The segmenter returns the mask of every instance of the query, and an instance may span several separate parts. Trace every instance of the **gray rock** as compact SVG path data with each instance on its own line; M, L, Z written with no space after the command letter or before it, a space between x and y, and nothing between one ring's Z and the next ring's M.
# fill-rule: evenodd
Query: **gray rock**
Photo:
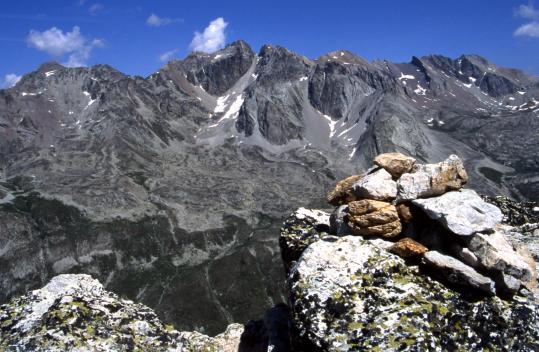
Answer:
M348 210L348 205L342 205L337 207L330 217L330 233L339 236L351 233L351 230L344 218L348 215L349 211Z
M394 199L397 195L397 183L393 180L391 175L384 169L383 168L366 175L360 180L352 186L353 193L360 199L382 200L386 201Z
M527 260L515 250L513 246L506 237L502 226L499 226L494 233L488 234L477 233L469 238L468 247L478 259L480 266L489 271L497 274L497 284L500 288L509 290L509 292L514 293L522 286L527 285L535 274L535 267L530 267Z
M95 351L100 352L133 350L156 351L213 351L234 352L241 348L241 338L244 328L241 324L230 324L224 333L214 337L210 337L197 332L182 332L175 330L173 326L162 323L150 308L119 297L105 290L99 282L88 275L65 274L54 277L44 288L35 290L0 307L1 350L26 351Z
M418 198L434 196L443 194L448 191L460 189L468 180L468 176L461 160L457 155L450 155L447 159L442 162L435 164L417 165L415 172L403 174L398 181L398 201L412 200Z
M460 294L421 274L416 267L407 265L404 260L388 252L373 242L366 241L356 236L344 236L332 242L322 240L317 232L306 229L312 240L288 275L293 329L292 341L295 349L315 352L328 351L351 351L379 349L386 351L409 350L449 350L453 349L474 351L507 349L512 350L524 345L539 347L538 315L537 304L532 301L503 302L497 297L488 296L477 301L469 302ZM289 244L296 246L294 241L288 242L288 234L300 225L296 222L291 222L282 229L286 236L281 243L284 248ZM489 289L493 284L486 279L484 285ZM478 278L478 285L483 284Z
M402 201L411 200L424 196L429 195L431 189L430 180L431 180L430 176L427 172L420 171L413 173L406 173L402 175L399 179L397 183L398 195L398 201Z
M487 231L491 231L501 222L503 217L501 212L497 207L482 200L480 196L473 190L464 189L459 191L448 192L438 197L414 200L411 202L419 207L431 218L438 221L445 227L452 232L458 235L469 236L477 232Z
M471 267L456 259L436 251L429 251L423 255L423 262L428 266L442 273L449 282L462 286L466 285L493 295L496 293L494 281L487 277L482 275Z

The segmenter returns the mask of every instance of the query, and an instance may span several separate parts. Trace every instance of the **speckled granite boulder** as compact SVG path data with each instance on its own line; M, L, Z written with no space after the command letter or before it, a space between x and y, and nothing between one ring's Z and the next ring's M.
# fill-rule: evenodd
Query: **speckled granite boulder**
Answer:
M231 324L224 333L213 338L196 332L178 332L170 325L166 325L159 320L153 310L143 305L124 300L105 290L99 282L88 275L64 274L55 277L41 289L32 291L24 296L14 299L0 307L0 351L7 351L145 351L219 351L228 352L237 351L243 331L243 325Z
M386 241L380 240L381 244L355 236L337 237L319 233L311 223L303 232L302 243L306 244L302 253L298 253L294 263L287 263L290 269L287 282L289 288L293 327L293 342L298 351L341 351L374 350L384 351L451 350L475 351L492 350L529 351L539 349L539 314L537 302L533 297L516 297L510 302L495 296L478 298L461 291L457 291L423 274L418 268L386 250ZM286 224L282 230L281 247L286 250L290 231ZM296 233L300 230L301 224L290 219L286 223L294 224ZM297 251L297 243L291 243Z

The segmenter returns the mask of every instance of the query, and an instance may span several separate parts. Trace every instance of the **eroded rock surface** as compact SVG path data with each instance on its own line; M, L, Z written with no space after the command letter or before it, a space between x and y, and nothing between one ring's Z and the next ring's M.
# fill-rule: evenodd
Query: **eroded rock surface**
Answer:
M384 169L382 168L366 175L352 186L353 192L357 199L369 199L387 201L395 199L397 195L397 186L396 182L392 180L392 176Z
M415 164L416 160L413 158L397 152L387 153L381 154L375 157L373 161L375 165L379 166L383 168L392 175L393 179L398 179L402 174L406 173L411 172Z
M366 199L355 201L348 204L348 210L347 223L353 233L366 236L380 236L386 238L395 237L401 233L402 227L395 205L385 202Z
M244 327L239 324L231 324L222 335L211 337L195 332L179 332L170 325L163 324L150 308L119 297L105 290L99 282L88 275L65 274L54 277L45 287L30 292L24 296L17 298L0 307L0 349L10 351L124 351L129 350L152 351L215 351L232 352L238 350Z
M461 159L455 155L451 155L445 161L435 164L418 165L415 171L411 173L406 173L401 176L398 182L398 198L400 201L411 200L418 198L440 195L446 192L460 189L468 180L468 176Z
M526 350L539 348L539 319L537 305L529 301L506 302L496 297L489 297L476 301L469 301L462 295L419 273L417 267L408 265L399 257L389 253L380 246L356 236L347 236L334 240L316 240L307 247L288 276L288 283L291 294L295 346L310 351L344 351L378 349L387 351L406 350L436 350L459 349L473 351L488 349ZM286 240L280 243L286 247Z
M429 216L433 219L437 220L449 230L457 235L468 236L478 232L493 230L495 226L501 222L503 217L501 211L496 207L483 201L475 191L466 189L458 191L449 192L437 197L422 199L417 199L412 202L423 210Z

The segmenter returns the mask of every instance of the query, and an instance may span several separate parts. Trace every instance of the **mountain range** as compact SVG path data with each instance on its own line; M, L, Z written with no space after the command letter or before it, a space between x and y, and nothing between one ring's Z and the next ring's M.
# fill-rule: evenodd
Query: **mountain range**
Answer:
M193 52L183 60L171 61L149 77L127 76L107 65L69 69L51 61L25 76L12 88L0 90L0 302L42 285L59 273L88 273L99 279L108 289L153 307L161 318L185 330L206 328L206 334L220 333L227 324L255 318L272 305L285 300L283 272L278 245L278 230L286 216L298 207L325 207L325 193L338 179L364 171L378 153L398 150L423 162L439 162L451 154L461 155L470 176L469 186L487 195L503 195L522 200L539 200L539 78L515 69L502 68L477 55L464 55L456 59L435 55L414 58L408 63L394 63L384 60L369 62L346 50L332 52L312 60L280 46L264 45L257 54L243 41L237 41L214 53Z

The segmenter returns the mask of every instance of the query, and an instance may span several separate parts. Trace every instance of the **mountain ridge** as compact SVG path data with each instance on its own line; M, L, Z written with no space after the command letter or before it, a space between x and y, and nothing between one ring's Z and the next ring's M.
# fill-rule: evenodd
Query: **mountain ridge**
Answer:
M155 308L161 318L187 330L202 325L216 334L229 322L246 320L284 298L276 234L285 216L298 207L323 207L325 194L320 194L337 180L367 168L373 156L385 151L401 151L422 161L437 162L454 153L465 159L471 186L484 194L503 194L522 199L537 199L539 195L537 132L539 128L539 87L534 77L526 80L520 74L472 60L416 58L415 63L366 62L344 51L335 51L314 61L279 46L266 45L256 54L242 41L211 54L193 53L184 60L172 61L148 77L128 76L105 64L86 68L62 68L50 63L23 77L15 87L0 91L0 221L0 248L14 248L13 252L0 250L2 301L43 283L59 273L91 273L108 287ZM186 298L197 297L200 306L192 306Z

